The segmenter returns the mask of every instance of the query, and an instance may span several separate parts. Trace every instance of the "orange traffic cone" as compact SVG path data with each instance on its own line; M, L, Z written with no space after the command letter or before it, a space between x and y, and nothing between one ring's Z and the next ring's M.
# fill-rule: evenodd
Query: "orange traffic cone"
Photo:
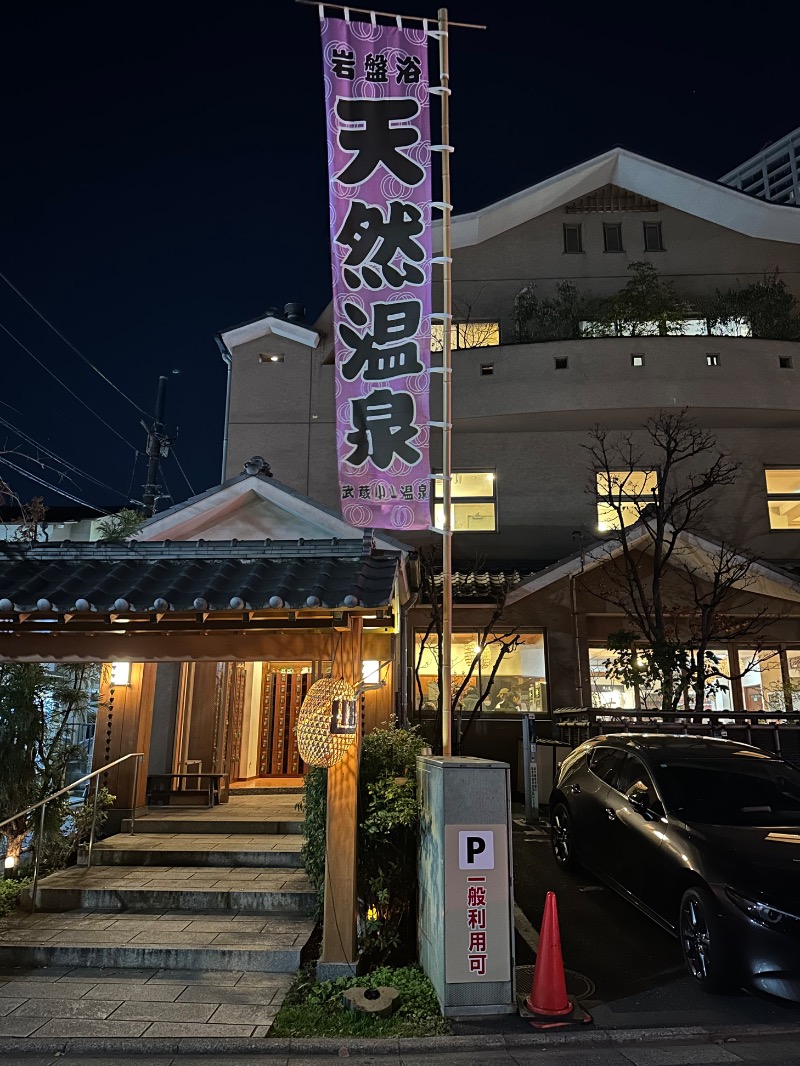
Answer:
M539 1015L556 1017L571 1014L573 1005L567 996L561 946L556 897L554 892L548 891L546 898L531 992L525 1003L526 1008L533 1013Z

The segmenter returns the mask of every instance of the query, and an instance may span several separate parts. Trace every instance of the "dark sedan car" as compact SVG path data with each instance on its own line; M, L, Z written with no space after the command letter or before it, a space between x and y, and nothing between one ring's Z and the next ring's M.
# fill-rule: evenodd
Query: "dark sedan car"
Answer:
M687 968L700 987L712 993L747 984L777 996L800 1001L800 772L776 756L747 745L705 737L621 734L590 739L571 752L561 765L550 800L553 854L560 867L582 864L680 939Z

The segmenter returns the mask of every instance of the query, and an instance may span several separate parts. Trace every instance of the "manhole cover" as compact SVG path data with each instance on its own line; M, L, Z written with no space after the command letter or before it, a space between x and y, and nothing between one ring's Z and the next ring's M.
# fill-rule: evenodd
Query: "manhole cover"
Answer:
M595 992L595 985L588 977L575 971L565 969L566 986L568 995L578 1000L591 998ZM517 994L526 996L530 993L532 986L534 965L525 965L515 967Z

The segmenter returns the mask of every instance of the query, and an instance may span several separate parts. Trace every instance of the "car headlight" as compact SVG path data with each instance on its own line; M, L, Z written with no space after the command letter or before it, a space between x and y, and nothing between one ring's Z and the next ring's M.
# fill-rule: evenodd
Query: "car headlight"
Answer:
M781 927L785 928L787 923L800 921L797 915L773 906L763 901L742 894L726 886L725 890L729 899L744 913L754 920L765 926L772 928Z

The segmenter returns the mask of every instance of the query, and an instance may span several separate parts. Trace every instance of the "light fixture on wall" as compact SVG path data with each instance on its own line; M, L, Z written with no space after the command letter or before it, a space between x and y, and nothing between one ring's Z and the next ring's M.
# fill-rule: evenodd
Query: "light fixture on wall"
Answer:
M111 675L110 682L112 686L117 687L130 685L130 680L131 666L130 662L120 661L122 662L115 662L111 664Z
M362 680L363 684L380 684L380 660L364 660L362 663Z

